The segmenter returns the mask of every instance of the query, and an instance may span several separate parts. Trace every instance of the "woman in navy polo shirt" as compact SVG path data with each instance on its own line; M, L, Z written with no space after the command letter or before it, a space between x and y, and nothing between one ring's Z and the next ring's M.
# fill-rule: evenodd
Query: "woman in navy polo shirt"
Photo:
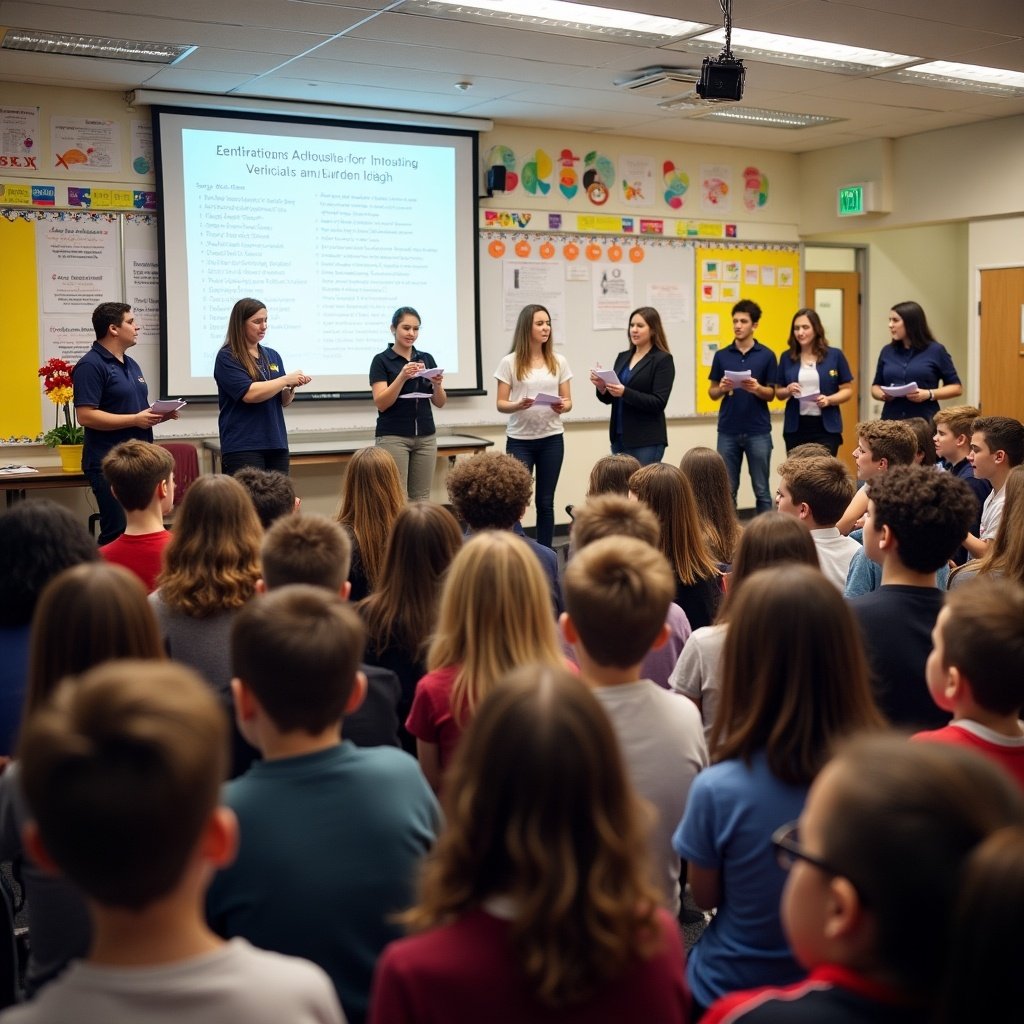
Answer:
M410 501L429 500L436 460L437 443L432 407L442 408L447 402L442 373L429 378L417 376L424 371L438 368L431 354L415 349L422 319L413 307L400 307L393 315L391 323L393 342L372 360L369 377L374 402L377 409L376 444L389 452L395 460L403 486Z
M260 300L244 297L235 303L230 315L226 339L216 358L214 376L218 387L219 425L222 472L232 475L245 465L288 473L289 455L283 408L291 404L296 388L310 382L311 378L300 371L286 373L282 360L277 352L261 344L268 327L267 309Z
M939 401L961 396L963 389L949 353L933 336L922 307L916 302L908 301L895 304L889 314L889 329L893 341L880 352L871 390L872 397L883 403L881 419L904 419L919 417L929 420L939 411ZM883 387L906 385L916 383L917 390L905 396L891 397L884 394Z
M821 320L813 309L804 308L797 311L793 318L788 343L788 356L780 358L776 386L776 398L787 401L784 415L783 436L787 452L797 445L812 442L824 444L835 457L842 443L842 419L837 407L852 398L852 375L846 359L841 351L828 346Z

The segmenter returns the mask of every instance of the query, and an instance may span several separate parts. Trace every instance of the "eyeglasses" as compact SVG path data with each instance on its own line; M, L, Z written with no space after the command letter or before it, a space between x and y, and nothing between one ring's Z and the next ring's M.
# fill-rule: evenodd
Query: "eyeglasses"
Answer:
M771 840L779 866L784 870L789 871L797 859L808 863L831 876L846 878L857 892L862 902L866 905L867 901L861 888L846 872L839 869L823 859L807 852L798 841L798 822L791 822L781 826L773 834Z

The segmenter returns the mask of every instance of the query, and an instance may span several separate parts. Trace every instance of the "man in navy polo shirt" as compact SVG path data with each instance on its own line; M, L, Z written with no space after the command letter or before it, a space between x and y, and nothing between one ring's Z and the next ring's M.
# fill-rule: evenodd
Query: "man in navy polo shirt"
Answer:
M110 543L124 531L126 523L123 510L112 494L102 474L101 465L104 456L120 442L131 439L153 442L153 426L164 418L150 411L147 385L139 364L125 353L136 344L139 328L128 304L105 301L96 308L91 316L97 340L72 370L76 415L84 430L83 471L88 478L96 498L100 517L99 546Z
M747 456L748 470L756 500L756 512L760 514L773 508L769 477L772 447L771 426L768 404L774 396L773 383L776 377L777 361L775 354L756 340L754 334L761 316L761 307L751 300L740 300L732 309L734 343L716 352L709 375L709 395L714 401L723 400L719 412L717 449L726 463L735 506L743 455ZM726 371L750 371L750 377L735 382Z

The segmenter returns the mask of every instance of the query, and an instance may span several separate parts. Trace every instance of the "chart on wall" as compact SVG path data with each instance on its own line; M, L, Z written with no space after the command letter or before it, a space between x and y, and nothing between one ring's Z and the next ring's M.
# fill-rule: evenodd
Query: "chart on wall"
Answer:
M696 295L696 336L695 343L696 411L700 413L717 413L719 405L708 396L708 376L716 351L733 343L731 308L741 299L750 299L762 308L761 319L755 335L760 342L779 354L785 350L792 316L800 306L800 252L797 246L768 244L763 246L698 246L695 253ZM781 403L773 403L773 408L781 407Z

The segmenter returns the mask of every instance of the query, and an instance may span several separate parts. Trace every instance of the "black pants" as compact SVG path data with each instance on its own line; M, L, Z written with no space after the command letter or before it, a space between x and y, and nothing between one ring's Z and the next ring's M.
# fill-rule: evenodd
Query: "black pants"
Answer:
M222 454L221 461L221 471L226 474L233 475L240 469L248 466L268 470L276 470L288 476L289 470L289 449L260 450L237 451Z

